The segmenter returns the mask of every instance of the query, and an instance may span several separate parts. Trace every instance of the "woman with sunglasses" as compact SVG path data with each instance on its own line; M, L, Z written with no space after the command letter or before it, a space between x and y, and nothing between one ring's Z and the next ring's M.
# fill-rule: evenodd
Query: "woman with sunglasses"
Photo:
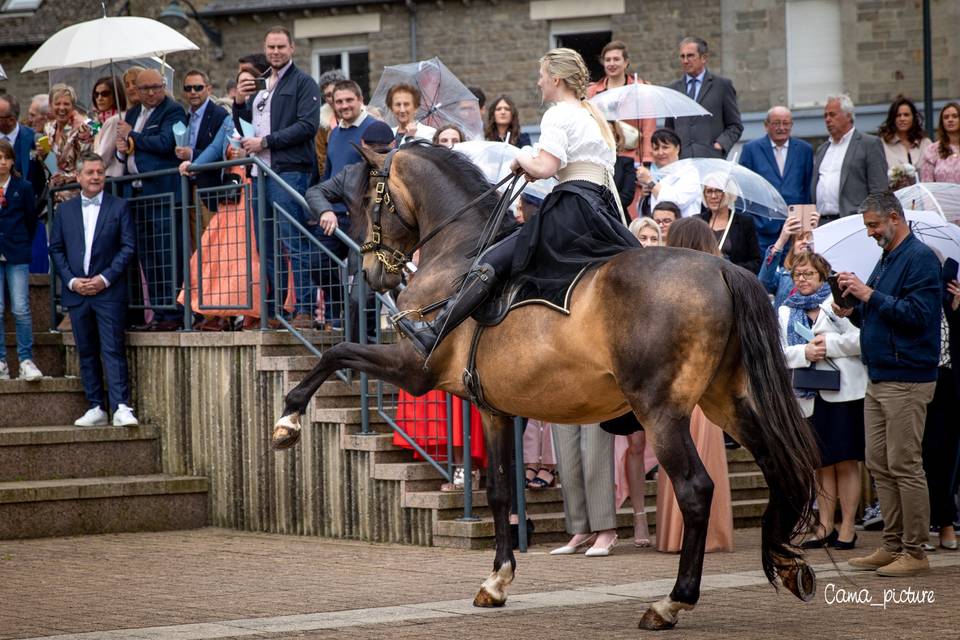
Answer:
M125 92L116 90L122 84L119 79L108 76L98 79L94 84L91 101L91 116L92 128L95 132L93 144L93 150L104 159L106 166L106 176L111 177L117 177L123 174L123 164L116 158L116 130L119 119L119 114L127 108Z

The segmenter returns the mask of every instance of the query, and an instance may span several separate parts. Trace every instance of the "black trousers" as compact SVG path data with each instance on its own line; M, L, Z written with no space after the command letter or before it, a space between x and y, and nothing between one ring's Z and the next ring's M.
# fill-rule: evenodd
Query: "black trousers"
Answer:
M943 526L956 522L958 514L954 497L957 491L960 478L958 471L958 458L960 458L960 422L956 415L956 408L960 406L960 393L953 368L940 367L933 400L928 406L923 441L922 457L929 493L931 526Z

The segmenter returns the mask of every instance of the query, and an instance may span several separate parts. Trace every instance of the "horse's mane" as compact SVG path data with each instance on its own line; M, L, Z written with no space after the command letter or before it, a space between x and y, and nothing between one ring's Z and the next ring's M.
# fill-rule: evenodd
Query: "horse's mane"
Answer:
M478 197L491 186L480 169L463 154L443 146L419 142L402 148L402 152L412 154L432 164L437 172L452 180L465 196L463 203ZM356 222L351 225L351 235L355 241L363 242L357 238L367 229L368 216L366 198L369 185L369 172L364 172L361 180L350 190L352 194L348 203L351 218ZM449 190L436 190L430 200L437 209L448 214L452 213L463 204L446 204L449 197ZM471 209L484 217L490 214L496 206L498 196L495 191L482 199ZM512 216L508 216L508 223L514 223L505 226L515 226Z

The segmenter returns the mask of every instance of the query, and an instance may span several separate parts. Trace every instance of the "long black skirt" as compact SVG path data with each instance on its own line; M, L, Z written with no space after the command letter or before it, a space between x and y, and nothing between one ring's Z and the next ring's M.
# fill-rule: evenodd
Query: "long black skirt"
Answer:
M586 181L569 181L556 186L535 215L520 228L514 251L511 272L522 287L517 301L541 299L563 307L565 293L570 284L585 268L599 265L628 249L639 248L639 242L621 222L613 194L605 187Z
M864 403L862 399L836 403L824 401L819 394L815 397L814 412L809 420L814 430L816 439L820 449L821 467L825 467L848 460L865 461Z

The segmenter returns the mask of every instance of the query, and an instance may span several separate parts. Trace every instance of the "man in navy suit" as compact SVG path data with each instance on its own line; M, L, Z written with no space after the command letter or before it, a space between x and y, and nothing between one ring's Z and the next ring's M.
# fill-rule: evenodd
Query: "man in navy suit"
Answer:
M182 220L177 206L181 200L180 177L176 171L168 175L134 181L127 195L137 199L132 205L138 236L138 246L145 273L151 303L155 310L154 323L147 328L157 330L174 330L182 324L182 312L177 311L176 292L183 279L182 258L184 249L182 241ZM149 69L137 74L136 83L141 103L126 111L125 119L117 126L117 155L125 164L127 175L134 175L178 167L173 130L175 123L187 123L185 110L165 93L165 80L157 70ZM172 212L169 205L171 193L175 204Z
M0 139L5 139L13 146L16 159L16 168L20 176L31 184L38 214L44 209L45 201L41 196L46 184L46 177L41 162L34 157L36 135L34 130L18 123L20 112L20 104L13 95L1 95L0 100ZM32 243L32 253L29 269L31 273L47 273L49 268L47 253L46 232L44 225L41 221L37 227Z
M97 426L107 424L102 377L106 376L114 426L136 426L138 422L130 406L130 394L124 330L127 302L126 270L135 253L135 229L126 202L103 192L105 180L105 165L101 156L88 152L82 155L78 181L81 187L81 197L71 199L58 206L54 219L50 245L50 255L62 282L61 303L68 308L80 362L81 377L90 409L74 423L78 426Z
M740 158L740 164L760 175L776 188L788 205L813 203L810 191L813 167L813 150L810 144L800 139L791 137L793 123L791 111L784 106L774 106L768 111L764 124L767 135L749 142L743 146ZM776 240L783 224L783 220L754 217L762 252Z
M712 74L707 68L708 46L703 39L696 37L687 37L680 42L680 59L683 77L671 84L670 88L685 94L705 108L713 115L665 119L665 126L675 131L681 140L680 158L705 157L724 158L739 139L743 130L736 92L731 79Z
M208 147L217 135L228 112L210 98L211 88L208 77L204 72L194 69L187 72L184 78L183 89L183 96L189 106L188 114L188 145L175 148L176 157L181 161L195 158ZM195 190L221 186L222 182L222 171L206 171L190 176L191 195ZM203 205L201 231L205 230L212 215L217 209L216 197L212 194L208 194L201 200ZM192 206L190 210L190 232L195 248L199 242L199 237L196 237L196 209Z

